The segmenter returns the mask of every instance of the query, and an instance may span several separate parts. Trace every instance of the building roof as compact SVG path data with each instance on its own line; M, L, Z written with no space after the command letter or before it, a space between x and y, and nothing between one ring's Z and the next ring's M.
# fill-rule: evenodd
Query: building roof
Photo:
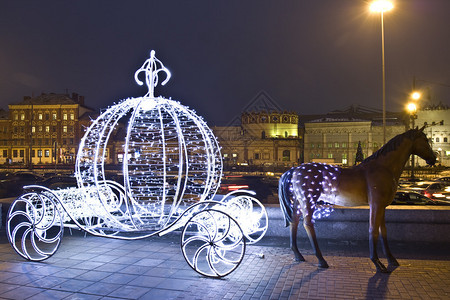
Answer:
M335 110L322 115L301 115L299 120L303 123L318 122L352 122L371 121L374 125L378 125L378 123L382 124L382 112L381 110L359 105L352 105L342 110ZM400 112L390 112L386 111L386 120L389 124L396 123L402 123L404 119L404 114Z
M23 100L21 102L13 104L11 105L42 105L63 104L80 104L80 103L72 99L69 95L65 94L55 94L53 93L47 94L44 93L39 96L35 97L31 97L25 96Z

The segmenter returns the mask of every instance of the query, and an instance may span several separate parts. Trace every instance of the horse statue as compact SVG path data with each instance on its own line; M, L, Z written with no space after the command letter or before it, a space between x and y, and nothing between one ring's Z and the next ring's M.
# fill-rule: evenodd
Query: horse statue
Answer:
M314 219L328 213L331 205L350 206L370 205L369 234L370 258L379 272L388 272L387 268L380 262L377 252L377 243L380 233L384 252L390 266L400 266L392 254L388 246L385 222L385 209L393 201L404 166L411 154L417 155L426 161L430 166L436 162L436 157L422 129L412 129L393 138L381 148L358 165L348 168L316 163L308 163L292 168L281 176L279 183L279 196L280 206L285 216L286 228L290 223L290 246L294 253L296 261L306 261L298 249L296 240L299 221L303 215L303 224L321 268L328 268L328 264L323 257L319 248L314 227Z

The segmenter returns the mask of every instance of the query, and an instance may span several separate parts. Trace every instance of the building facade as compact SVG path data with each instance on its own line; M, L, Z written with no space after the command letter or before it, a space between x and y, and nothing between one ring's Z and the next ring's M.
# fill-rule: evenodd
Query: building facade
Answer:
M334 119L326 118L307 122L305 123L304 144L304 152L305 162L321 162L346 166L353 166L355 162L358 145L361 142L362 151L365 159L371 155L383 145L383 127L375 121L358 119ZM405 125L401 123L394 123L390 122L386 127L386 141L399 134L405 132Z
M0 121L3 126L0 130L2 132L0 146L0 159L3 163L14 164L25 164L23 165L58 163L74 163L80 139L83 133L82 127L79 121L80 116L92 110L84 106L84 97L74 93L70 96L65 94L45 94L35 97L24 97L23 101L19 103L9 105L8 122Z
M450 110L448 106L440 104L438 105L430 105L425 107L412 116L414 119L414 126L420 127L425 126L424 132L430 140L430 144L437 155L437 164L448 167L450 164ZM416 164L421 166L426 165L426 162L416 156Z
M302 138L299 134L298 123L298 115L294 112L263 112L244 112L241 116L241 126L236 126L214 127L212 129L220 144L225 167L242 166L259 167L267 167L294 166L301 163L301 150Z

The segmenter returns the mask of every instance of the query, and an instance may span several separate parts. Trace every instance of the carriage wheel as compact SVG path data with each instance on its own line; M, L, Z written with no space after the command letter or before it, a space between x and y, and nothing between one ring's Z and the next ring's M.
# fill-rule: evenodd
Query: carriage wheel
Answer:
M243 233L237 222L226 213L222 211L214 209L207 209L198 213L191 217L184 227L181 238L181 247L184 257L189 265L197 272L205 276L212 277L222 277L227 275L236 269L242 261L245 251L245 241Z
M10 243L14 250L21 256L26 259L34 261L42 261L52 256L58 248L63 235L64 230L62 217L59 209L49 193L35 192L31 192L22 195L13 202L8 213L6 225L6 232Z
M226 199L224 203L226 206L226 211L237 220L250 244L256 243L263 238L268 228L268 216L264 205L260 203L261 202L252 196L244 195L240 195Z

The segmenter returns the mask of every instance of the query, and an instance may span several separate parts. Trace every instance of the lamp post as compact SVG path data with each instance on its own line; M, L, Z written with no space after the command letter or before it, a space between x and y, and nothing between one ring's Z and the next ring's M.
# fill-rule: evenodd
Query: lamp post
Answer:
M386 101L385 74L385 70L384 37L384 12L389 11L393 8L393 4L389 1L385 0L376 0L371 3L370 8L371 12L379 12L381 17L381 40L382 46L381 44L382 52L382 109L383 131L383 144L387 143L386 142Z
M415 125L415 120L417 117L417 113L416 115L417 110L417 106L415 102L414 101L418 101L421 97L421 93L415 91L411 94L411 98L413 101L408 103L407 108L408 112L410 113L411 123L411 128L414 129ZM413 153L411 156L411 181L414 181L414 173L415 161L415 157Z

